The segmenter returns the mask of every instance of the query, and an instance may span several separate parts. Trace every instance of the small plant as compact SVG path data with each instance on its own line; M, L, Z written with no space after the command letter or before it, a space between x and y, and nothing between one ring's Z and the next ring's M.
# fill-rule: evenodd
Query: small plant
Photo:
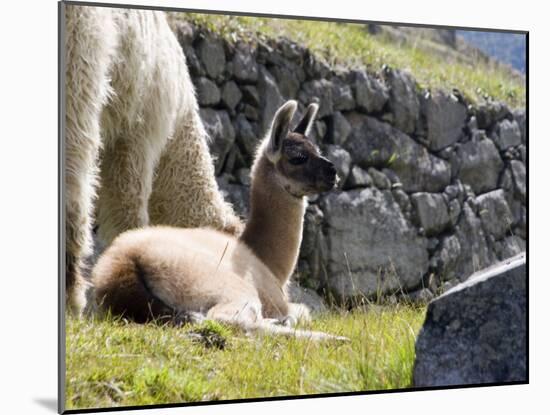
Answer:
M197 327L188 332L189 337L207 347L212 347L223 350L226 347L227 341L231 333L229 329L218 322L211 320L206 320Z
M394 152L390 157L387 163L388 165L389 166L399 158L398 154Z

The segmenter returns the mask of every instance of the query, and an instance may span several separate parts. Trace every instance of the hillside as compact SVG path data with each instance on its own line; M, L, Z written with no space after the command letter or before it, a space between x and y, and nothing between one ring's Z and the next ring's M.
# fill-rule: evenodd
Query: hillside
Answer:
M475 46L481 50L486 54L502 62L510 65L515 69L525 74L526 66L525 58L526 54L526 42L525 35L519 34L510 34L490 32L457 31L457 34L465 39L469 43Z
M450 90L459 89L471 102L480 102L487 99L502 101L513 107L522 107L525 103L525 79L507 66L499 64L465 42L453 33L454 45L441 41L442 31L423 29L302 20L215 15L192 13L171 13L171 21L175 24L180 20L187 20L220 35L231 41L246 40L253 42L284 37L302 44L330 66L348 68L365 67L371 72L378 72L385 66L407 70L412 74L421 88Z

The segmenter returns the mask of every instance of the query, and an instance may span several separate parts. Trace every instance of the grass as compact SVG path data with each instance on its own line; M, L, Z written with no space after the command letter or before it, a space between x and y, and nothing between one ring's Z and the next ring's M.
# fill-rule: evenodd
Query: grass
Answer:
M214 322L205 322L198 326L173 327L153 324L139 325L116 319L96 320L67 318L66 364L67 370L66 392L68 409L188 402L336 392L406 388L411 385L415 338L424 318L426 308L402 305L384 306L373 306L361 311L326 313L315 318L310 328L349 337L350 343L325 342L317 344L307 340L272 336L248 335L235 328L223 326Z
M300 20L186 13L171 13L172 22L184 18L223 36L230 41L241 39L248 41L269 38L286 37L306 46L318 57L333 66L340 65L347 67L366 67L371 71L379 71L383 65L408 70L412 73L421 88L451 90L455 88L461 91L466 98L473 102L479 102L486 99L493 99L505 102L512 107L525 106L525 78L514 75L506 68L485 62L481 58L474 59L473 63L454 58L452 53L433 53L434 47L425 47L430 42L420 37L410 42L397 42L386 36L369 34L364 24L357 24Z

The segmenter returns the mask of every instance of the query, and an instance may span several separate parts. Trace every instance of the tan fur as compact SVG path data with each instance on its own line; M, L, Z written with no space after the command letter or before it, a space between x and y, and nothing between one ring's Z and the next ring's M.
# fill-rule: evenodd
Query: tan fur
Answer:
M163 316L162 304L166 306L172 316L190 313L201 313L207 318L238 325L248 330L254 330L319 339L335 337L322 333L296 330L276 325L273 321L293 322L310 317L306 306L287 302L286 286L295 266L301 240L305 200L303 195L297 196L285 190L290 179L280 173L286 158L282 149L281 137L290 137L288 130L290 121L296 109L296 102L290 101L277 112L271 129L259 150L252 170L253 174L251 189L251 216L240 238L210 228L182 229L170 227L151 227L127 232L119 236L101 257L93 271L93 281L96 291L96 300L99 307L138 321L145 321ZM328 170L320 188L327 190L334 186L335 175L332 163L324 161ZM310 179L295 174L295 184ZM313 122L314 110L307 123ZM277 147L273 150L272 142L278 142ZM290 191L298 191L295 185ZM320 157L312 153L311 158Z
M257 162L253 167L251 201L251 215L241 238L254 252L273 272L280 284L285 285L294 269L296 264L302 237L303 219L306 206L305 198L296 198L276 184L276 172L272 163L265 156L259 158Z
M65 9L65 147L67 303L77 313L83 308L85 281L82 276L83 262L92 252L91 228L95 211L101 241L107 244L124 231L152 223L183 226L209 226L237 234L242 228L241 222L222 198L214 177L214 168L207 144L207 136L198 114L198 105L183 53L162 12L69 5Z

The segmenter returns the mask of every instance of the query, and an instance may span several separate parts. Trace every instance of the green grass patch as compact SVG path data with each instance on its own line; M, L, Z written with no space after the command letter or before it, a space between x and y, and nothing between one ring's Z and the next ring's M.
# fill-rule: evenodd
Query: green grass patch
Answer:
M415 338L424 318L425 307L400 306L370 307L367 311L333 312L318 316L308 328L345 336L350 339L350 343L328 342L315 343L308 340L256 334L248 335L240 330L213 322L177 327L152 324L139 325L115 319L98 320L88 319L79 320L67 318L66 362L66 403L68 409L187 402L340 392L406 388L411 385ZM199 336L216 338L217 343L199 340Z
M455 88L461 91L467 99L476 102L486 99L496 99L507 103L512 107L525 106L525 78L514 75L506 68L486 62L480 58L476 58L471 62L466 62L456 57L454 52L444 53L434 53L434 49L441 49L440 45L427 46L429 41L420 37L417 42L398 42L386 36L369 34L364 24L343 23L271 18L265 18L189 13L170 13L172 23L180 19L187 19L234 42L240 39L252 42L259 39L286 37L306 46L318 57L334 67L339 65L346 67L366 67L371 71L379 71L383 65L409 70L415 78L421 88L451 90Z

